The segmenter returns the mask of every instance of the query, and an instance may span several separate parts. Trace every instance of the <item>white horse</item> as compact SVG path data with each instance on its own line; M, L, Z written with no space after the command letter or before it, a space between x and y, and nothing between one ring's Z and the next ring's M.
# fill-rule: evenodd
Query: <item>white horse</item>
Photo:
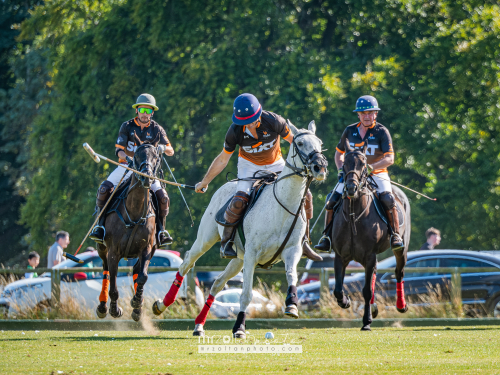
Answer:
M252 291L254 271L256 266L270 261L286 238L305 194L307 185L313 179L323 182L326 178L328 164L322 152L322 141L315 135L316 127L313 120L307 130L299 130L289 122L289 126L294 136L287 158L287 162L275 186L266 187L258 200L244 219L243 226L246 242L245 248L239 236L234 237L238 257L230 261L226 268L217 278L213 285L205 306L195 322L196 326L193 335L201 337L204 333L203 327L214 296L224 287L228 280L240 272L243 267L243 290L240 300L240 310L233 331L234 337L245 338L245 312L252 299ZM154 303L153 312L158 316L174 301L183 278L201 256L220 240L224 228L215 222L215 215L219 210L236 192L236 182L228 182L216 191L201 220L196 240L185 256L177 277L163 301L159 300ZM305 212L300 212L294 228L285 247L275 261L284 260L288 287L285 314L298 319L296 288L298 278L296 269L302 253L302 239L306 231Z

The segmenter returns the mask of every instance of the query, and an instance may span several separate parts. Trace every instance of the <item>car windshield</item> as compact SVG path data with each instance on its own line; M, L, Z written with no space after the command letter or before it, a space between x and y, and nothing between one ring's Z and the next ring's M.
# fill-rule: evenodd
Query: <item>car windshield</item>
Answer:
M322 260L324 261L316 262L318 261L313 261L310 268L312 269L315 268L333 268L334 266L334 258L329 257L326 257Z
M240 302L240 294L238 293L227 293L220 296L220 300L219 298L217 298L220 302L227 303L232 303L236 304Z

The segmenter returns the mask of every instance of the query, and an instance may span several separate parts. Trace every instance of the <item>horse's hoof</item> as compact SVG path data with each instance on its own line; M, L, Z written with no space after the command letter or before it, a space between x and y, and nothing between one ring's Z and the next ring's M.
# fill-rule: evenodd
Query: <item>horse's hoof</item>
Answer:
M239 330L233 334L233 337L236 338L242 339L246 339L246 333L244 331L240 330Z
M406 313L408 310L408 305L405 305L405 307L403 309L397 308L397 311L401 313Z
M123 309L121 307L117 307L116 311L112 312L114 311L110 310L110 315L114 318L120 318L123 314Z
M362 331L371 331L371 329L370 325L366 325L362 327L361 330Z
M162 305L164 306L162 300L156 300L152 306L152 310L154 314L158 316L162 314L165 310L166 309L165 306L162 311L161 307Z
M97 307L96 310L96 314L98 318L102 319L106 317L107 315L107 308L103 310L105 311L100 311L99 307Z
M140 309L138 308L142 307L144 300L144 298L142 298L139 302L138 300L135 296L131 299L130 303L132 308L136 309Z
M371 308L372 318L375 319L378 315L379 311L376 303L372 304L371 303Z
M196 324L193 332L193 336L203 337L205 336L205 332L202 324Z
M142 314L142 309L134 309L131 315L133 320L137 322L141 320Z
M346 296L346 303L345 303L342 301L337 301L339 306L343 309L349 309L351 306L351 301L349 297L350 296Z
M288 306L287 306L284 313L285 313L285 317L286 316L297 319L299 317L298 313L298 309L296 305L292 304Z

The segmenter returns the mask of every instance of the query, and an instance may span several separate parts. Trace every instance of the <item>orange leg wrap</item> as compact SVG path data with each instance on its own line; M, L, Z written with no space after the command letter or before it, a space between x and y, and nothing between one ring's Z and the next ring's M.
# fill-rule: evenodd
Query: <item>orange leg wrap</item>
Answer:
M136 294L137 290L137 284L138 286L137 282L134 281L138 278L138 274L134 274L133 276L134 284L134 291Z
M376 274L373 274L372 281L371 290L372 288L372 297L370 303L370 304L374 304L375 296L375 288L376 278Z
M109 283L110 283L109 278L109 271L104 271L103 274L104 276L102 284L102 289L99 297L99 301L102 302L106 302L108 301L108 297Z
M400 282L402 283L397 283L397 303L396 305L398 309L404 309L406 306L404 291L404 281Z

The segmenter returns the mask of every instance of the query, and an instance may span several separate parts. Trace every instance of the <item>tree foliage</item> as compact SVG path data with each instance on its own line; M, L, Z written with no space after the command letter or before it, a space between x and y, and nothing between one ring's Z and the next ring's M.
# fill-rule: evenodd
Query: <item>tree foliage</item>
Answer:
M44 248L52 231L65 228L76 242L89 230L97 187L114 166L104 163L96 165L80 146L87 141L97 151L108 156L114 155L114 143L120 124L134 115L131 105L142 91L155 95L159 108L154 118L164 126L177 154L168 160L179 182L193 184L201 179L214 157L221 151L225 132L231 123L232 103L237 94L250 91L260 99L264 108L279 113L303 128L314 118L326 146L331 175L325 184L312 187L317 215L335 181L334 150L343 129L357 119L352 112L357 96L375 94L382 109L378 119L392 131L397 163L390 169L394 180L438 198L434 203L409 194L413 211L412 249L419 247L429 226L439 227L444 235L442 248L497 249L500 245L498 233L500 178L497 168L499 149L496 133L500 127L499 99L500 9L494 2L472 1L375 0L350 2L277 0L229 1L89 1L70 2L55 0L39 5L22 27L22 37L41 58L41 68L50 78L44 108L30 121L26 141L30 145L27 168L32 171L26 187L28 192L21 219L30 229L33 247ZM177 191L169 188L172 206L166 225L175 237L174 249L188 249L195 239L197 226L212 193L225 181L224 173L213 181L206 195L184 192L196 219L193 229ZM236 157L232 158L226 171L236 171ZM215 251L206 262L217 263L218 255Z

